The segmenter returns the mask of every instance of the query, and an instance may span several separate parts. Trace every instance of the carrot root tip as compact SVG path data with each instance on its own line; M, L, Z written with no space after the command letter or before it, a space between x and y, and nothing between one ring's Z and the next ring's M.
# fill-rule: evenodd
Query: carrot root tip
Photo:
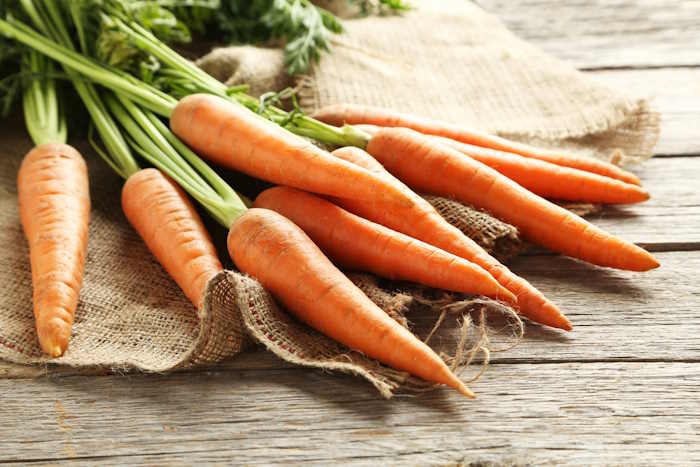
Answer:
M654 256L650 254L650 257L651 265L650 269L655 269L660 267L660 263Z
M55 347L54 345L50 353L50 354L53 358L57 358L62 356L64 352L63 348L60 346L56 345Z
M464 383L460 381L456 389L463 395L471 399L476 399L476 394L467 387Z
M573 327L571 323L566 317L561 317L563 318L560 327L561 329L566 331L568 332L572 331Z

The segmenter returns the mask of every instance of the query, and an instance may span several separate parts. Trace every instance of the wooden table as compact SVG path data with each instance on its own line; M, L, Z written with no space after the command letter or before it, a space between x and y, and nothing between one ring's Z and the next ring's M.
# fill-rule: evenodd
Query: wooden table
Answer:
M607 83L655 95L663 117L663 133L657 156L638 170L654 199L638 207L604 211L594 222L656 252L663 266L650 274L635 274L596 269L553 255L535 255L516 261L514 267L565 309L577 328L569 337L530 325L520 347L495 357L485 377L473 386L481 398L472 402L447 391L383 401L370 386L358 379L290 367L261 350L215 368L163 376L82 376L76 371L66 371L36 379L45 371L0 365L0 398L0 464L22 461L53 464L71 459L82 464L189 464L199 461L230 463L285 463L442 464L493 462L500 464L555 463L700 464L700 164L700 1L624 0L590 2L586 0L480 0L481 5L499 15L518 34Z

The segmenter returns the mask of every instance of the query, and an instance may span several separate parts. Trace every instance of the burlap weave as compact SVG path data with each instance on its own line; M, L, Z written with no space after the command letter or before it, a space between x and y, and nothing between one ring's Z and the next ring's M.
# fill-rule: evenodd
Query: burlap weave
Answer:
M575 71L515 38L493 18L468 2L421 2L419 11L402 18L384 17L347 21L348 34L334 40L334 52L301 83L301 104L308 109L343 101L381 105L433 117L465 123L523 139L546 138L548 143L581 148L603 157L619 146L636 159L647 156L658 132L657 115L648 111L646 101L624 97L596 84ZM55 363L84 367L105 367L159 372L227 359L256 340L280 357L294 363L361 374L387 398L401 386L419 390L426 385L380 365L319 335L281 311L267 292L254 280L231 270L220 274L208 286L205 304L199 317L128 225L118 204L121 181L84 144L78 145L88 161L93 205L86 272L69 351ZM15 178L22 157L31 145L19 124L14 130L2 132L0 166L0 295L0 359L27 364L46 362L37 345L31 306L31 281L27 248L18 219ZM407 312L414 331L425 338L436 319L451 310L455 337L466 350L448 362L469 362L479 351L489 352L482 309L508 317L510 312L494 302L375 280L367 275L350 275L354 282L376 303L405 326ZM239 47L216 50L199 63L222 80L253 83L253 92L280 89L292 83L283 71L283 58L278 50ZM523 247L515 228L451 200L428 198L445 217L504 261Z

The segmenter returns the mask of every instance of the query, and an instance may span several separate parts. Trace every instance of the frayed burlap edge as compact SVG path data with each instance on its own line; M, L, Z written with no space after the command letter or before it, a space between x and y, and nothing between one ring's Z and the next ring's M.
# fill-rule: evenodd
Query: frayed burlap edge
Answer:
M329 371L338 371L362 377L373 385L383 397L390 398L398 392L413 393L434 389L436 385L427 383L403 372L391 369L326 337L296 320L279 308L270 294L261 287L258 282L247 276L228 271L223 274L222 282L231 288L221 296L227 297L229 305L239 311L246 329L254 339L280 358L293 364ZM447 296L437 299L422 298L414 289L410 294L398 292L392 293L379 287L376 280L369 275L350 275L351 280L377 304L402 325L408 327L406 313L414 306L420 307L422 313L433 312L435 316L435 324L427 339L433 336L447 313L462 313L461 338L457 344L454 356L444 355L445 360L454 368L471 364L480 352L485 356L478 377L482 374L488 362L490 330L486 324L486 313L501 313L515 322L514 343L522 336L522 324L516 313L511 309L491 300L478 298ZM478 309L481 317L477 322L467 314ZM469 338L470 330L475 335Z

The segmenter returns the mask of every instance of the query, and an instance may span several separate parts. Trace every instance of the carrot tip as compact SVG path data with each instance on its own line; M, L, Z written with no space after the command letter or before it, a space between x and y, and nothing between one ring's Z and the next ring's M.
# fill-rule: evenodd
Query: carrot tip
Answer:
M660 263L654 256L650 254L650 265L649 269L655 269L659 267L660 267Z
M498 292L498 298L512 305L517 305L518 301L517 296L504 287L500 285Z
M628 268L630 270L641 272L652 270L660 267L660 263L651 253L640 247L637 251L641 252L639 253L637 263Z
M52 345L54 346L50 346L50 350L49 355L54 358L57 358L62 356L64 352L64 349L59 345Z
M573 327L571 323L566 317L562 316L562 320L560 324L559 328L568 332L572 331Z
M467 387L463 382L459 381L459 382L456 388L461 394L471 399L476 399L476 394Z

